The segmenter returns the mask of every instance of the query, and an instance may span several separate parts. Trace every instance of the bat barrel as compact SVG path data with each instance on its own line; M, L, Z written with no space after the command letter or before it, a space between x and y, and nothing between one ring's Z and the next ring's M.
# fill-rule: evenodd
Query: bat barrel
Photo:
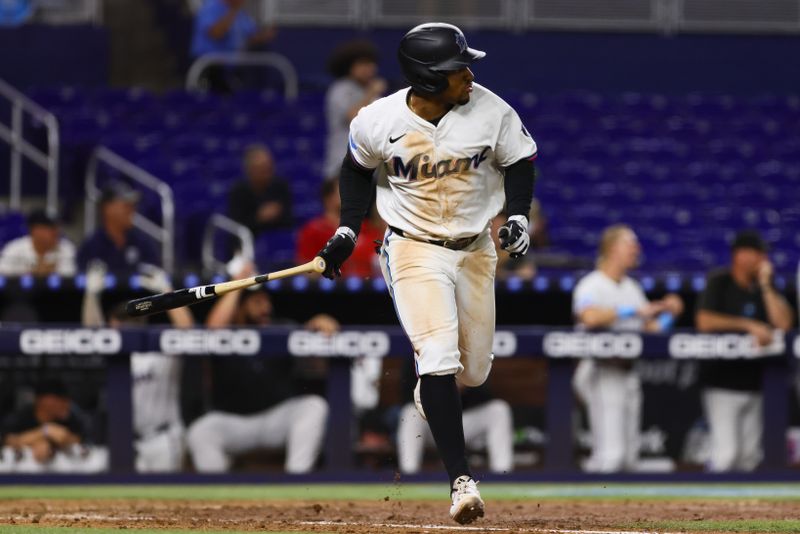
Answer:
M129 316L136 317L144 316L194 304L215 297L216 295L214 285L182 289L172 292L149 296L133 300L127 303L126 310Z

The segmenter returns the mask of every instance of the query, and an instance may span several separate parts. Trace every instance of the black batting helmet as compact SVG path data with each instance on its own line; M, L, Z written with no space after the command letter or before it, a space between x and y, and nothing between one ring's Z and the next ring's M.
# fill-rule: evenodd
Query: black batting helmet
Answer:
M446 72L459 70L468 66L485 56L485 52L468 47L464 34L458 27L445 23L426 23L411 29L401 40L398 52L398 59L405 77L414 90L425 93L434 94L443 91L447 88Z

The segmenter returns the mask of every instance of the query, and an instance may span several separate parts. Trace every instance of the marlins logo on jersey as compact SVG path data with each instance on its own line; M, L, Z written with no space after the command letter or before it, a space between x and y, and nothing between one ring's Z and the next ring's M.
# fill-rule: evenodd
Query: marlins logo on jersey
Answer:
M537 147L515 111L500 98L475 82L469 104L454 107L435 125L412 113L406 102L408 88L377 101L362 109L350 125L350 152L356 163L366 168L379 168L381 172L377 189L377 204L380 215L388 224L412 235L433 239L455 239L476 235L485 229L488 223L502 208L504 202L503 181L503 168L523 159L536 156Z

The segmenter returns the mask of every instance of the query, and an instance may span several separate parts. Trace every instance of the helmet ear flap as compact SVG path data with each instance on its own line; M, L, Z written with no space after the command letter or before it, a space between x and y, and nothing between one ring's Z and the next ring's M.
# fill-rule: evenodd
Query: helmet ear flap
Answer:
M418 75L417 83L412 84L412 87L416 90L421 92L434 94L442 92L448 87L448 81L446 75L432 70L425 69L420 71L416 74Z

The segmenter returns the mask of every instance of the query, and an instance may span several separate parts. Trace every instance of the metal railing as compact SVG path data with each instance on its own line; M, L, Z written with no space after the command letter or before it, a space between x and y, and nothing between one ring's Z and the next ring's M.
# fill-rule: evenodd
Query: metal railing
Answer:
M11 111L11 119L8 125L0 122L0 140L4 141L10 146L10 161L9 180L10 186L9 205L12 210L19 211L21 206L22 182L22 160L23 156L47 172L47 213L54 217L58 215L58 173L60 142L58 121L54 115L28 98L5 81L0 78L0 95L10 103ZM47 128L47 153L45 153L24 138L24 120L25 112Z
M251 0L251 5L260 18L268 24L279 20L282 25L300 24L301 25L312 24L316 26L361 26L369 16L366 12L370 3L356 0Z
M134 225L139 229L160 243L162 252L162 267L168 272L173 273L175 265L174 256L175 214L172 188L167 184L143 169L120 156L107 148L100 146L95 149L88 163L85 181L85 195L84 232L87 237L95 231L97 224L97 208L102 192L97 183L98 167L101 162L118 171L141 186L151 190L159 196L161 201L162 219L161 225L149 219L138 213L134 215Z
M296 69L286 57L280 54L268 52L252 52L250 53L214 53L206 54L196 59L192 64L187 74L186 87L187 91L195 91L200 89L200 81L203 71L212 65L235 66L250 66L269 67L278 71L284 79L284 95L287 101L296 100L298 93L298 77Z
M36 20L48 24L77 24L90 23L96 25L101 25L103 21L103 8L104 0L38 0L36 7Z
M221 230L239 239L241 247L239 252L243 258L250 261L254 260L254 238L250 229L222 214L216 213L211 216L207 223L204 233L202 245L202 261L204 271L209 274L223 272L226 270L226 263L216 258L214 254L214 239L216 230Z
M755 33L783 32L800 33L800 0L501 0L490 2L478 0L262 0L253 6L263 23L284 26L311 26L390 27L406 28L431 20L443 20L469 27L501 29L515 31L542 28L573 30L594 30L644 31L666 33L685 31L736 32Z

